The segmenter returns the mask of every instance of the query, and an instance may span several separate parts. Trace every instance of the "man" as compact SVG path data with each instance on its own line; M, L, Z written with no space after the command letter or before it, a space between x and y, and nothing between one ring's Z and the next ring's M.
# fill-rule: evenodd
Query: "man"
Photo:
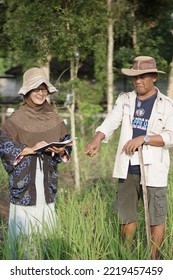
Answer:
M158 73L165 73L162 71L157 70L156 62L154 58L147 56L139 56L134 59L133 67L130 69L121 69L122 73L132 78L134 89L132 92L124 92L119 95L112 110L100 126L96 130L96 134L91 143L87 145L85 153L92 157L97 153L101 141L107 143L114 131L121 125L121 130L113 174L113 177L118 178L118 187L115 208L120 220L121 228L124 239L127 243L131 244L135 234L137 225L137 203L142 194L141 180L139 160L137 150L142 145L143 152L145 176L146 181L151 234L152 240L151 245L152 255L152 259L158 259L158 249L162 244L165 228L165 221L167 210L166 191L169 166L169 147L173 145L173 101L160 92L158 88L154 86Z

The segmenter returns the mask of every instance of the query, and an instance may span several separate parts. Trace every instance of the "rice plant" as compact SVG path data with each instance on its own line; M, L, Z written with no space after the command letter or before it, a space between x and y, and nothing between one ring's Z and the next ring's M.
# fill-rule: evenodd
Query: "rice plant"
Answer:
M46 237L39 234L32 234L32 243L25 236L20 236L14 247L16 259L34 259L57 260L138 260L146 260L150 259L150 251L146 245L146 236L144 214L142 202L139 204L138 223L136 238L131 250L125 249L121 237L120 228L117 216L113 213L113 203L117 185L117 181L112 178L112 174L115 152L115 139L112 139L110 145L102 145L100 152L97 156L91 159L83 155L84 147L84 142L79 142L81 177L82 187L80 192L75 190L73 186L73 178L69 179L73 171L73 164L60 165L60 175L57 204L56 202L58 222L57 227L53 233L47 229L46 233ZM168 260L173 258L173 227L172 223L173 217L173 173L171 165L168 186L168 212L166 230L162 248L160 248L160 252L162 259ZM9 240L7 234L7 222L1 219L0 224L1 237L0 248L0 259L11 259L10 251ZM1 190L7 183L7 178L5 173L1 173L5 177L1 177L0 186ZM2 167L0 164L0 171Z

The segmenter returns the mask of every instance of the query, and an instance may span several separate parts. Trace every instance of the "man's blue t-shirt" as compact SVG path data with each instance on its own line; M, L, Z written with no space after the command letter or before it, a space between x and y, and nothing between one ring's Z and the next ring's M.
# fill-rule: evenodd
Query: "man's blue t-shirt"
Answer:
M134 114L132 124L133 130L133 134L132 138L134 138L142 135L146 135L147 127L148 127L148 123L152 110L154 103L157 97L157 93L144 100L140 100L137 96L136 98L136 101ZM129 171L127 172L134 174L140 174L140 167L139 165L135 165L131 166L129 163Z

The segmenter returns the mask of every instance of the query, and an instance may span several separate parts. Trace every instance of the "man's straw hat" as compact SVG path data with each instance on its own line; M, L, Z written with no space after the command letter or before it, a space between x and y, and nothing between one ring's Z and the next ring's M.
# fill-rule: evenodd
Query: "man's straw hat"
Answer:
M133 67L130 69L122 68L121 71L124 74L128 76L136 76L147 73L164 73L165 75L165 72L157 69L157 67L156 62L154 58L149 56L139 56L135 58L133 62Z
M23 84L18 93L18 94L23 95L25 95L30 91L39 87L42 83L46 84L46 85L48 89L49 93L53 93L57 91L57 89L51 84L50 83L48 78L44 70L40 68L35 67L26 71L23 76Z

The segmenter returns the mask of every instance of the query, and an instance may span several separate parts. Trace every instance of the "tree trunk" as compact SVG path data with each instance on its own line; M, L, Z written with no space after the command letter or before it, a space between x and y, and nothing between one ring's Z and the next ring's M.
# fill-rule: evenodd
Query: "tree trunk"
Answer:
M172 57L172 61L170 65L171 65L171 67L169 79L168 83L167 96L171 97L172 99L173 97L173 59Z
M50 64L51 58L50 54L47 58L47 62L44 64L45 65L41 67L44 71L46 74L48 79L50 79ZM49 103L50 103L50 95L48 95L47 98L46 98Z
M136 49L137 47L137 31L135 21L135 9L136 9L135 5L132 5L131 12L131 16L133 19L133 27L132 38L133 48Z
M136 10L137 10L139 5L138 1L135 0L131 2L129 7L130 7L131 16L133 24L132 29L132 41L133 49L137 51L136 52L140 51L138 49L137 35L137 32L136 19L135 20L136 14Z
M112 110L113 104L113 92L114 88L113 75L113 59L114 45L114 41L113 22L114 24L111 13L112 4L112 0L107 0L108 12L109 12L108 31L108 49L107 68L107 109L108 113Z
M76 140L74 140L73 145L74 162L75 172L75 188L79 190L80 188L80 178L79 163L78 152L76 142ZM72 138L74 138L76 137L75 128L75 91L73 85L72 88L72 93L73 97L72 102L69 108L71 125L71 134ZM78 60L72 60L70 66L70 78L72 82L77 76L78 68Z

